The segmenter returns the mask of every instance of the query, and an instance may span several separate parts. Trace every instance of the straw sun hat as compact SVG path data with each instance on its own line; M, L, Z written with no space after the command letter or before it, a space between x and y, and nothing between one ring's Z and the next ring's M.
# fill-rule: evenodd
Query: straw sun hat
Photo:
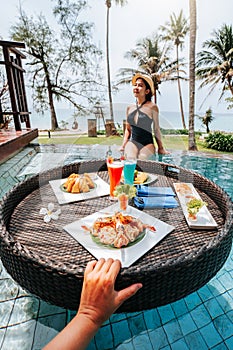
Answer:
M153 96L155 92L154 89L154 84L151 77L148 75L140 73L137 73L133 76L132 81L132 85L135 85L136 81L136 80L140 78L144 80L149 84L151 91L151 92Z

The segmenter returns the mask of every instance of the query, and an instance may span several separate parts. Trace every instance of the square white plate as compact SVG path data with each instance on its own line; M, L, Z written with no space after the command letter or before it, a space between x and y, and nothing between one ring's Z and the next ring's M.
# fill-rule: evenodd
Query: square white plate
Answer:
M131 265L159 242L175 228L174 227L139 210L130 206L128 214L140 219L145 224L156 227L156 232L146 229L146 233L142 240L128 247L120 248L113 248L95 243L91 236L91 234L83 229L82 225L89 227L91 227L95 220L99 217L114 215L118 210L118 204L114 204L100 211L65 226L64 229L97 259L103 258L107 259L109 258L118 259L122 262L122 267L128 267Z
M97 175L93 178L93 180L95 184L95 188L86 193L73 193L65 192L62 188L62 184L66 182L66 178L55 180L49 181L50 184L57 198L59 204L63 204L70 203L78 201L81 201L93 198L109 195L110 191L110 186L103 180Z
M186 205L192 196L198 199L202 199L198 193L192 183L178 183L173 183L174 187L181 205L186 221L190 228L197 229L214 229L218 226L216 222L209 211L206 206L203 206L199 211L197 216L197 220L190 220L189 215L188 217L187 205ZM182 186L182 184L184 184L185 188L186 189L180 190L180 186Z

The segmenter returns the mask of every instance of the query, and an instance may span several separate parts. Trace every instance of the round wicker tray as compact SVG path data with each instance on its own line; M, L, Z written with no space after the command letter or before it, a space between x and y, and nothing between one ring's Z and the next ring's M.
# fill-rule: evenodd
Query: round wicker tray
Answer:
M1 257L4 265L15 281L32 293L51 303L70 309L77 309L82 287L84 270L88 261L93 259L92 255L67 233L62 229L65 225L107 207L111 204L108 196L79 202L61 205L62 211L58 221L52 221L48 224L44 223L43 218L39 213L41 207L47 207L49 202L57 203L55 195L49 183L50 180L65 178L72 173L97 172L104 180L109 181L106 166L104 159L71 164L45 172L24 181L11 190L3 199L0 206L0 223ZM122 305L118 312L132 312L152 308L172 302L181 298L198 289L210 280L223 265L227 258L231 249L233 229L232 218L232 203L227 194L219 187L201 175L185 169L160 162L150 161L138 161L137 167L145 172L157 174L158 180L153 186L172 186L173 182L191 182L194 186L204 201L208 201L208 208L218 225L217 229L211 230L195 230L189 229L180 206L174 209L156 209L147 211L150 215L154 216L167 223L175 226L175 230L131 266L121 270L116 282L116 289L122 288L136 281L143 283L143 287L137 294Z

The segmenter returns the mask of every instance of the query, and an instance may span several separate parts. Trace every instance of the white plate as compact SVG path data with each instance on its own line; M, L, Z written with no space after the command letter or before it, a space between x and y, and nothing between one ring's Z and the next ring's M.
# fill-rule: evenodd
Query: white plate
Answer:
M174 187L181 205L186 221L190 228L197 229L213 229L217 227L217 224L209 211L206 206L203 206L199 211L197 215L197 220L190 220L187 209L187 202L193 197L200 199L202 198L200 196L194 187L192 183L173 183ZM182 185L186 186L184 188L180 190L179 187L182 186Z
M71 203L73 202L85 200L98 197L109 195L110 191L110 189L109 184L108 184L97 175L96 175L93 180L95 184L95 188L86 193L71 193L67 192L62 189L62 184L64 184L65 183L67 179L61 179L49 181L50 184L57 198L59 204Z
M118 204L115 204L100 211L65 226L64 229L76 240L96 258L99 259L102 257L106 259L109 258L118 259L122 262L122 267L128 267L131 265L159 242L176 227L166 224L166 223L132 207L129 207L130 211L126 213L140 219L145 224L156 227L156 232L147 229L144 238L133 245L119 249L117 248L113 248L95 243L92 238L90 233L86 231L82 228L83 225L90 227L98 217L113 215L118 211Z

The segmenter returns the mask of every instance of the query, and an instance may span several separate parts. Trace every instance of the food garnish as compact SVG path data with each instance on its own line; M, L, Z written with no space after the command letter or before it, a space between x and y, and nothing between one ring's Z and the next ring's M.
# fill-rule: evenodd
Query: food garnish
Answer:
M136 196L136 191L137 193L135 186L127 184L123 184L123 185L117 185L113 193L115 198L116 197L117 197L119 202L120 210L124 210L123 211L127 210L128 202L128 200Z
M120 185L116 186L116 187L113 193L115 197L119 197L120 195L124 194L128 196L128 199L130 199L136 196L136 194L137 190L136 190L135 186L127 184L122 184L124 185Z
M114 160L114 158L110 156L107 157L107 162L110 164L112 164Z
M187 209L189 216L190 219L196 220L197 218L197 214L201 208L205 205L206 206L209 204L205 202L200 199L194 198L185 204L187 205Z

